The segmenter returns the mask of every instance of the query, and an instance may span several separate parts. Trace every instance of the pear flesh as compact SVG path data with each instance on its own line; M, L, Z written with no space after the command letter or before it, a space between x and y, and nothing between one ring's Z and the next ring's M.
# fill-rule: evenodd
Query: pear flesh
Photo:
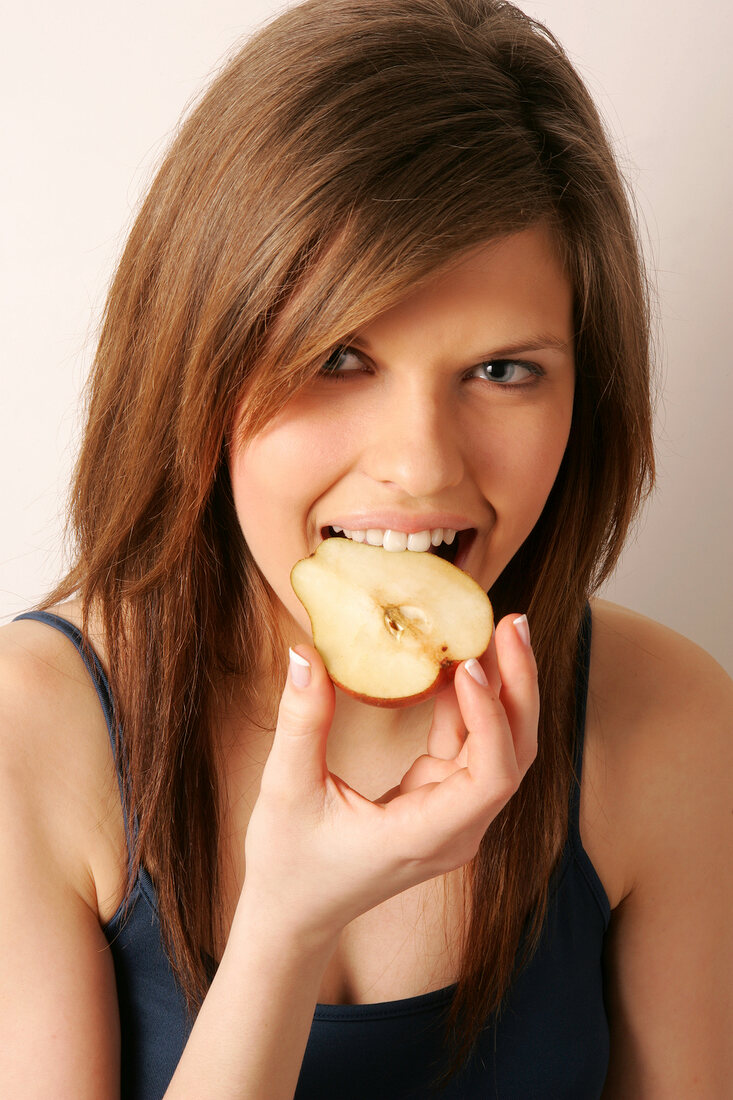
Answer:
M291 572L291 586L310 617L314 643L333 681L347 693L376 706L403 706L427 698L450 682L460 661L483 654L489 643L494 626L490 600L478 584L462 570L432 553L411 551L391 552L379 547L342 538L327 538L310 557L298 561Z

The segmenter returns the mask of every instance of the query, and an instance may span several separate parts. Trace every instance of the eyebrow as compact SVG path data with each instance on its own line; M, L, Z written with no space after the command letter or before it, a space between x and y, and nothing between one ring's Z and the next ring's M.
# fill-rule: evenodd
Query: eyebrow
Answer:
M510 358L522 354L548 350L552 350L567 353L572 351L573 343L572 337L566 340L551 334L541 334L532 337L493 349L489 352L472 355L471 359L477 361L504 358ZM348 346L353 343L362 347L369 353L373 353L371 346L367 340L361 337L357 333L353 333L342 340L342 346Z
M506 358L523 353L550 350L565 352L572 350L572 339L564 340L551 335L540 335L540 336L495 349L493 349L487 357Z

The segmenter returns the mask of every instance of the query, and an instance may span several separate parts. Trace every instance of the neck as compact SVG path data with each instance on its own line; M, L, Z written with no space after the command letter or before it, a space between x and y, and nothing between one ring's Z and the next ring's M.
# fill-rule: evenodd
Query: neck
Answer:
M402 708L382 708L363 703L336 687L335 711L327 747L327 767L368 798L375 799L397 785L415 758L426 751L426 744L433 708L433 700ZM261 660L258 673L250 679L248 689L241 684L231 684L231 693L223 708L224 720L221 745L230 762L245 756L251 761L254 755L262 768L271 747L277 715L280 677L274 667ZM284 611L279 625L282 649L300 643L313 644L310 632Z
M327 746L327 767L366 797L376 799L397 785L416 757L425 752L433 705L432 700L404 708L385 708L368 705L355 699L336 687L335 711ZM219 746L222 755L221 764L225 773L245 767L249 773L254 766L260 772L272 746L279 699L274 693L254 695L233 683L220 711ZM259 684L269 683L264 677Z
M330 769L368 798L375 799L397 785L415 758L426 751L426 743L433 707L432 700L406 708L383 708L367 705L353 699L337 688L335 715L328 743L327 760Z

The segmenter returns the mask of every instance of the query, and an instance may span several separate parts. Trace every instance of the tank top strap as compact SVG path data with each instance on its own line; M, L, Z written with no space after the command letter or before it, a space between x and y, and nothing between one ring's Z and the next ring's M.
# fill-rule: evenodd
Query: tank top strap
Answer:
M123 818L128 854L129 867L132 862L133 845L138 833L136 816L130 819L129 810L130 800L125 789L121 761L126 763L126 752L121 725L117 720L115 707L108 679L95 651L85 640L76 625L56 614L44 611L29 611L16 616L15 620L34 620L55 628L67 637L78 651L92 679L105 719L115 767L123 812ZM123 773L127 773L126 766Z

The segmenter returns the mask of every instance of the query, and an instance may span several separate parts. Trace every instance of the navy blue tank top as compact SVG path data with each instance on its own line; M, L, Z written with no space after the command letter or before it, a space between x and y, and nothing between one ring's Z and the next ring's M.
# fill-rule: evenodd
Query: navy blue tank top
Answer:
M397 1001L362 1005L317 1005L294 1100L543 1100L592 1100L601 1096L608 1063L609 1036L603 996L602 949L610 915L608 898L579 837L580 784L592 621L587 607L579 641L576 687L576 777L570 797L568 839L551 881L549 905L538 948L527 966L516 975L498 1017L490 1018L466 1067L439 1090L433 1085L444 1065L443 1022L456 986ZM121 1095L124 1100L160 1100L168 1086L192 1026L162 943L156 895L151 878L144 869L138 875L126 915L121 907L104 928L115 969L121 1025ZM84 648L76 626L45 611L18 616L44 622L63 632L78 649L93 678L105 716L114 753L115 710L106 676L94 653ZM129 845L137 823L124 820Z

